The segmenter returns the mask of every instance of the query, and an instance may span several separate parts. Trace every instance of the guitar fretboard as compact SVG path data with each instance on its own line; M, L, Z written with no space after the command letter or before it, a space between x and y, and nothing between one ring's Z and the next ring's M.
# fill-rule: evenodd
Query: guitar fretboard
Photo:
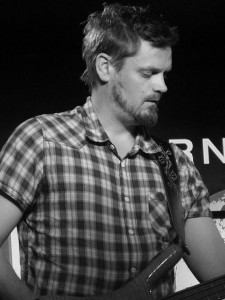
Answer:
M221 276L214 279L201 284L196 285L180 291L162 299L163 300L215 300L224 300L225 298L225 276Z

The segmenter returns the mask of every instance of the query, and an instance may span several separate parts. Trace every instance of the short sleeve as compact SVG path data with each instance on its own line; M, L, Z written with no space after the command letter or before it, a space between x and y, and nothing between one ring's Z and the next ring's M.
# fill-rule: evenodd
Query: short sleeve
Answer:
M210 210L210 203L208 190L202 179L201 175L189 157L179 148L176 145L172 144L176 159L178 168L178 172L180 180L180 194L184 211L184 215L185 219L189 218L200 217L212 217L212 214Z
M3 147L0 154L0 191L5 195L24 212L26 210L32 205L40 188L43 171L43 136L41 127L38 121L34 118L29 120L28 120L17 127Z

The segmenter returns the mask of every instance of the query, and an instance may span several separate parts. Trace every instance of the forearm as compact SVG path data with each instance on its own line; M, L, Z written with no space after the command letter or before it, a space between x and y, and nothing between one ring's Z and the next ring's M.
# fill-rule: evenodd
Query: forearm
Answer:
M3 300L31 300L35 299L35 295L29 290L25 283L18 278L10 264L5 257L1 248L0 249L0 299Z
M185 224L186 242L191 254L190 256L185 256L184 258L187 264L197 279L201 282L203 282L225 274L225 247L224 242L213 221L211 218L194 218L192 219L188 219Z

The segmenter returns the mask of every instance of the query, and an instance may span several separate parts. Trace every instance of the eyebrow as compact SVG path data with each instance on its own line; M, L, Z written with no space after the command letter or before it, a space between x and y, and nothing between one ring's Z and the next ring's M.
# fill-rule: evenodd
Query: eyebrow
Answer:
M145 71L150 72L153 73L151 72L158 73L162 72L166 73L172 70L172 66L169 67L163 71L162 69L154 67L141 67L137 70L140 72L141 72Z

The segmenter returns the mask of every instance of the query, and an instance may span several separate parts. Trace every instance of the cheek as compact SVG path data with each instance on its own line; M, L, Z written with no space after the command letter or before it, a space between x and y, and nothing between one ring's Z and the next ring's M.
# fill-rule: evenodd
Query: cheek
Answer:
M125 95L129 98L131 102L136 102L145 96L146 92L146 88L144 84L138 80L135 80L129 76L128 77L127 75L126 80L121 80L120 83L120 87Z
M134 83L135 84L131 84L129 87L129 90L132 95L135 95L140 96L145 94L145 90L140 84Z

